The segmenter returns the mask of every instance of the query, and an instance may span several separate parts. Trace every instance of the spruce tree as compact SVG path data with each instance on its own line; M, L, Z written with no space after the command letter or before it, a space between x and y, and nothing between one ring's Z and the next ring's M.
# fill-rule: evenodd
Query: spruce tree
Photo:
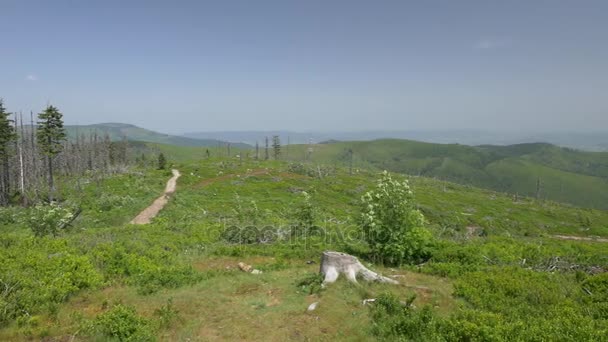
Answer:
M10 190L10 182L9 177L10 173L9 166L10 153L11 153L10 145L16 138L16 134L10 118L10 113L8 113L4 107L2 99L0 99L0 164L2 167L0 177L0 205L5 206L9 204Z
M160 170L164 170L166 167L166 159L163 153L160 153L158 157L158 169Z
M62 142L66 140L66 135L63 123L62 115L56 107L49 105L44 111L38 114L38 118L37 139L38 147L42 154L46 157L48 170L49 201L53 200L54 187L53 170L53 158L63 150Z

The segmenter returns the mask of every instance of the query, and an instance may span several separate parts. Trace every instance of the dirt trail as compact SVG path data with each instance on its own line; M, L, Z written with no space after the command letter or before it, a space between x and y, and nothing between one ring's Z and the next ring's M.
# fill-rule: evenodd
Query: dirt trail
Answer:
M553 235L551 236L558 239L567 240L576 240L585 241L604 242L608 242L608 239L606 238L583 237L579 236L561 235L560 235Z
M156 199L152 204L137 215L130 223L133 224L149 224L151 221L167 203L169 198L176 190L177 180L181 175L179 171L175 169L172 170L173 176L168 181L163 195Z

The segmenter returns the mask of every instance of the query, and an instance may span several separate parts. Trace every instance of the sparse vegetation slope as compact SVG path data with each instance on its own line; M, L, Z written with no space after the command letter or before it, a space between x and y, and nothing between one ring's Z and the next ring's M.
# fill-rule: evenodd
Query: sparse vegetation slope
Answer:
M181 171L176 193L150 225L128 225L130 220L160 194L171 171L157 169L156 160L149 156L152 165L101 179L81 179L79 186L67 178L58 177L62 208L77 202L83 213L68 227L54 236L35 238L28 224L33 209L10 207L0 209L1 230L0 275L3 285L0 339L151 340L324 340L349 339L362 340L552 340L602 340L608 328L605 242L558 240L556 234L590 237L608 237L608 212L600 210L578 208L553 202L519 197L424 177L410 177L411 200L425 217L427 227L436 240L424 259L390 268L373 263L372 251L360 231L361 197L377 185L378 172L310 164L291 164L279 161L257 161L250 158L198 158L176 161L170 152L181 148L160 146L170 166ZM317 280L319 253L327 249L344 251L358 256L366 265L400 281L401 285L335 283L322 290ZM258 275L242 272L237 265L241 261L264 272ZM305 311L311 302L320 302L314 312ZM378 298L375 304L362 305L367 298Z
M537 197L587 207L608 209L608 152L584 152L541 143L512 145L508 146L469 146L453 144L437 144L395 139L351 142L336 142L312 146L312 152L307 156L310 145L295 145L289 147L293 151L290 155L293 160L303 160L307 158L315 162L346 166L350 165L352 152L352 164L357 168L371 168L440 179L525 196Z

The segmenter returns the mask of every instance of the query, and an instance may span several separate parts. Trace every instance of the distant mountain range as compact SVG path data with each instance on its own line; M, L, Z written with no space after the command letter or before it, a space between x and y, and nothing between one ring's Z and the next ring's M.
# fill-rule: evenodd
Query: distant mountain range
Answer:
M247 143L254 146L257 141L262 146L266 137L279 136L283 144L296 144L317 143L330 140L347 141L366 141L380 139L405 139L425 142L449 144L455 143L474 146L479 145L508 145L526 143L546 142L559 146L591 151L608 151L608 132L593 132L589 133L577 132L537 133L505 132L498 132L467 130L455 130L451 131L371 131L351 132L331 131L327 132L261 131L227 131L187 133L182 136L198 139L213 139Z
M211 147L221 145L227 145L227 141L216 139L199 139L165 134L145 129L134 125L121 123L99 123L101 124L83 125L69 125L65 126L69 138L74 138L80 135L84 134L88 136L90 132L96 132L101 136L108 134L113 141L120 140L124 137L131 141L137 141L166 144L180 146L192 146ZM243 148L251 148L251 146L240 142L230 144L234 147Z
M290 145L288 151L288 159L301 160L306 159L315 163L349 166L351 162L355 168L370 168L378 170L385 170L440 179L509 193L543 198L582 206L608 210L608 152L589 152L559 147L545 143L530 143L502 146L491 145L469 146L457 144L440 144L398 139L382 139L371 141L331 142L312 145Z
M112 140L119 140L126 136L128 140L179 146L202 147L224 146L230 141L230 145L237 148L250 148L258 142L263 147L265 138L279 135L284 146L285 159L302 160L307 156L308 160L320 163L349 165L351 156L355 167L363 167L437 178L515 194L540 197L587 207L608 209L608 152L591 152L596 151L608 151L608 134L592 133L502 134L477 131L419 132L414 131L323 132L256 131L190 133L183 136L163 134L132 125L119 123L104 123L84 126L66 126L70 138L96 131L101 136L108 134ZM375 139L384 136L392 136L398 139ZM406 136L417 141L401 139Z

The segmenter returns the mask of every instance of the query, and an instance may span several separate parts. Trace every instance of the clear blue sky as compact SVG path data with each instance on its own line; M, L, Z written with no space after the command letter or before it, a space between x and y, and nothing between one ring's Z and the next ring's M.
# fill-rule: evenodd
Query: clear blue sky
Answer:
M165 132L274 129L307 130L358 130L379 129L402 130L471 129L551 131L558 130L608 130L608 1L490 1L336 1L328 0L230 1L59 1L0 0L0 94L9 110L40 111L48 101L63 110L67 123L126 122Z

